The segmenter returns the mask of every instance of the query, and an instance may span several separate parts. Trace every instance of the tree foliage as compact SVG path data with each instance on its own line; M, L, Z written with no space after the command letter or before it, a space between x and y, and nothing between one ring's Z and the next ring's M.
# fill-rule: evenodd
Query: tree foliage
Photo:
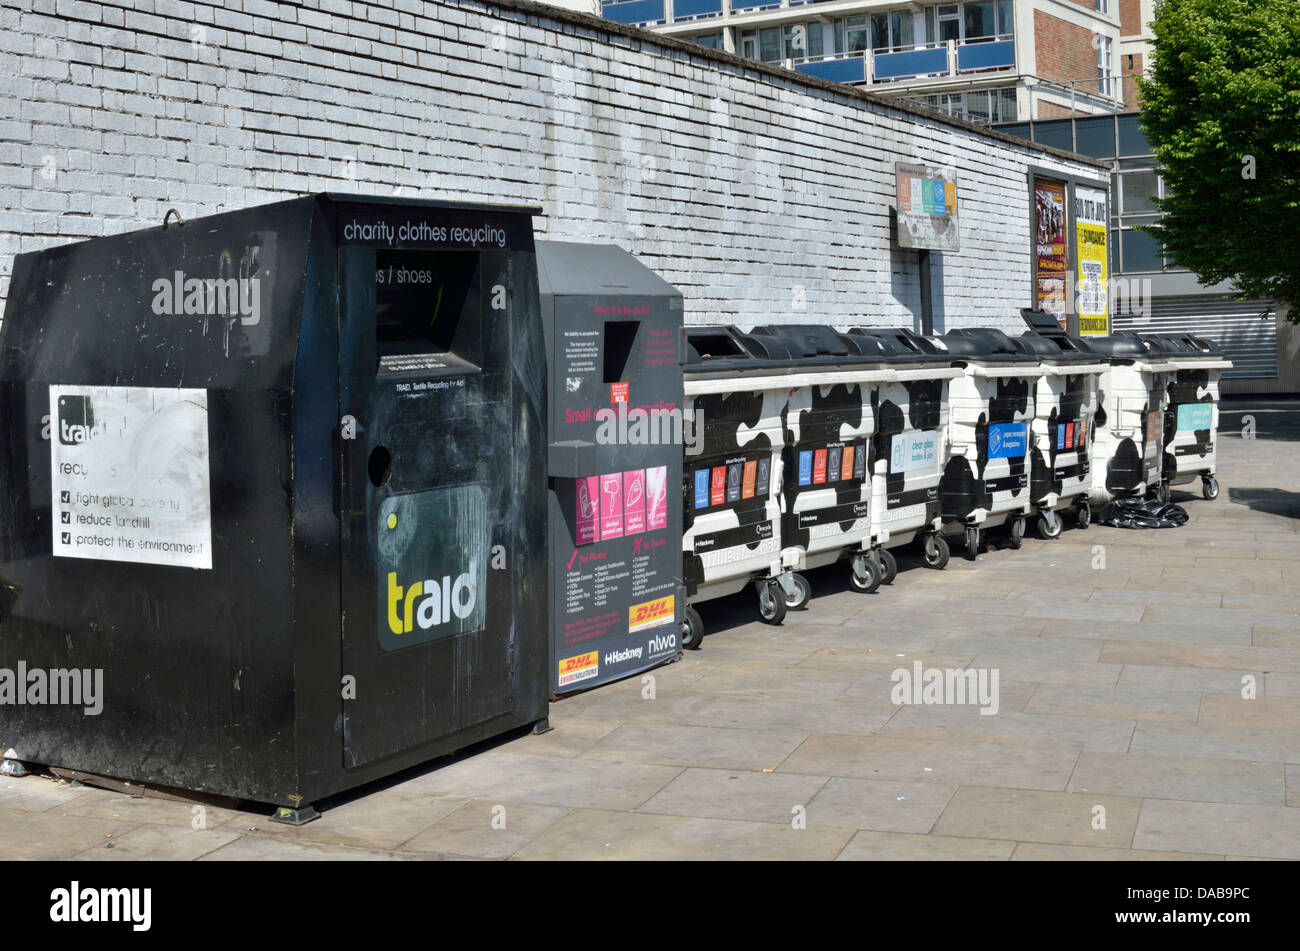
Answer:
M1300 322L1300 310L1294 306L1300 296L1300 0L1163 0L1153 23L1155 41L1151 79L1141 80L1141 122L1160 164L1167 194L1159 203L1163 220L1149 229L1177 264L1196 273L1203 284L1232 280L1245 298L1272 298L1290 305L1290 319Z

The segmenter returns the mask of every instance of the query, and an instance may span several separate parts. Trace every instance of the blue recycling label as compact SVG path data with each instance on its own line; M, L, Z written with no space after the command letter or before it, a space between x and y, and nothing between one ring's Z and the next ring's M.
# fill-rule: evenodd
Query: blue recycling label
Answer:
M709 506L709 485L710 471L708 468L695 471L694 496L695 509L705 508Z
M798 484L801 486L810 485L812 480L813 456L812 451L801 451L799 454L798 465Z
M990 424L988 432L988 459L1016 458L1025 456L1027 449L1028 423L1004 423L1002 424Z

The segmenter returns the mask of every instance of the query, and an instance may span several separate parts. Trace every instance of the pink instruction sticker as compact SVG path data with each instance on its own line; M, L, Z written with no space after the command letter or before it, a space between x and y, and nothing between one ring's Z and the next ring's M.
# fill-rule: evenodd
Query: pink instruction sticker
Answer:
M646 498L646 486L645 469L623 472L625 534L629 535L641 533L645 530Z
M621 473L613 473L600 476L600 534L602 540L620 537L623 533L623 482Z
M646 530L651 531L667 528L667 474L665 465L646 470Z
M597 539L597 527L599 519L599 477L592 476L576 479L576 544L583 545L594 543Z

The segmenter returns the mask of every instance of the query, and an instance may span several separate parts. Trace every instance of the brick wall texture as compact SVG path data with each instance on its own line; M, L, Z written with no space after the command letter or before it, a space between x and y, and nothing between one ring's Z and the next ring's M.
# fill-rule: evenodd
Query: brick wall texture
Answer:
M1095 31L1057 18L1040 10L1034 10L1035 48L1038 73L1041 78L1059 82L1097 77L1097 48L1094 44Z
M894 162L903 160L956 165L960 182L961 251L937 256L935 306L938 326L985 323L1015 329L1030 293L1028 166L1101 177L1094 167L883 104L630 31L537 8L462 0L305 0L295 3L231 0L224 5L176 0L0 0L0 297L6 292L15 253L158 223L171 206L187 218L325 190L542 205L537 230L554 239L617 241L683 290L692 323L805 321L912 326L919 307L916 254L890 249Z

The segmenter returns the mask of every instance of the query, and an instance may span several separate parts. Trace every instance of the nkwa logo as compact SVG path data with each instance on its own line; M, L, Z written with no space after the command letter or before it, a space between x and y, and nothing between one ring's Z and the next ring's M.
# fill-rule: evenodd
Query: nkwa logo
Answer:
M105 424L96 424L92 399L88 396L60 396L58 402L58 438L62 445L80 445L105 432Z

